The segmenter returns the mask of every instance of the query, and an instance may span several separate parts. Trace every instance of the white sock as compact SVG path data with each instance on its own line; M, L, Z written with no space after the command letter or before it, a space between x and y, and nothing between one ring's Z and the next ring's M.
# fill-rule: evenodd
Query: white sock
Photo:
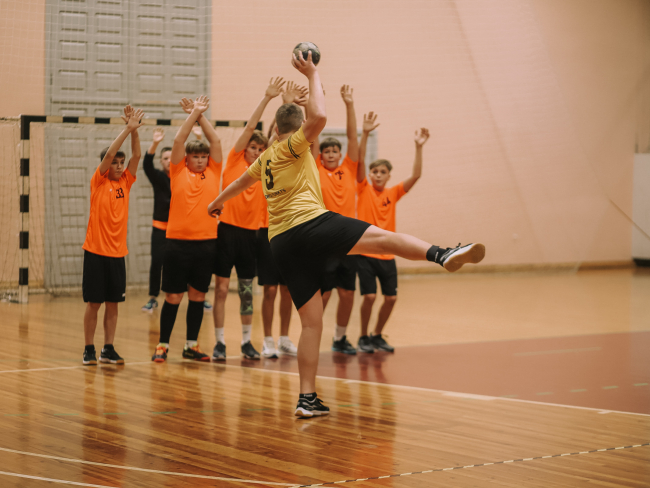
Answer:
M242 344L246 344L245 343L250 341L251 337L252 325L242 325Z
M342 337L346 335L347 327L342 327L338 325L337 324L335 331L335 335L334 340L336 340L337 341L342 339Z
M274 347L275 345L275 344L274 340L272 336L265 336L264 340L266 344Z
M279 342L284 342L286 340L290 340L289 337L290 336L282 336L282 334L279 338Z
M215 328L215 333L217 343L218 342L222 342L220 343L225 344L224 333L225 328Z
M198 341L193 341L187 340L186 343L186 347L188 348L192 348L197 346L198 345Z
M166 348L167 350L169 347L169 343L159 343L158 346L162 346Z

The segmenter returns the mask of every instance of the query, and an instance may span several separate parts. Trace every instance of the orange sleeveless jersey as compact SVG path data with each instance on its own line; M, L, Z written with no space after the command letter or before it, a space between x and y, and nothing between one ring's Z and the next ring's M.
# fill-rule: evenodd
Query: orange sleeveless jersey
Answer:
M387 231L395 232L396 227L395 214L395 205L399 199L406 194L403 183L378 191L366 179L357 185L357 192L358 196L357 211L358 219L369 223ZM387 260L394 259L395 255L363 254L366 256L378 259Z
M261 184L261 182L257 182L246 190L225 203L224 208L219 218L220 221L230 225L252 230L256 230L260 228L264 220L263 213L267 213L266 204ZM244 155L246 149L236 153L233 147L228 156L226 166L223 172L222 181L224 189L242 175L250 166L246 161Z
M209 216L207 209L208 205L218 196L221 173L222 163L216 163L211 157L204 173L195 173L188 169L185 157L180 163L170 165L171 189L172 193L166 237L170 239L189 240L200 240L217 239L217 220Z
M346 217L355 218L355 205L356 187L357 183L356 178L358 163L351 160L347 153L342 164L333 170L327 169L322 163L321 155L319 154L316 161L320 176L321 188L323 199L325 206L328 210L336 212Z
M102 176L98 166L90 181L91 195L90 214L85 241L83 245L83 249L95 254L111 257L125 257L128 253L126 238L127 238L128 212L130 188L136 179L127 167L118 181L108 180L108 171Z

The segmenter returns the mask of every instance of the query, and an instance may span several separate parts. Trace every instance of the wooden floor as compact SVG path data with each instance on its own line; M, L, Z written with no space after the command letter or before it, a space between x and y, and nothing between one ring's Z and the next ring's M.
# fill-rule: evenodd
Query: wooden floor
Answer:
M504 351L551 364L566 364L567 372L580 367L586 379L588 370L567 347L552 342L618 338L629 334L633 341L650 331L650 274L628 270L560 274L428 276L401 279L398 305L386 331L397 348L395 355L338 359L329 352L335 307L327 309L318 392L333 411L329 417L302 421L292 416L299 386L293 358L252 363L233 358L222 364L184 362L179 358L184 338L184 312L182 308L171 345L170 361L162 366L149 360L157 339L158 316L139 312L147 297L131 293L120 309L116 347L127 360L126 366L81 367L83 302L77 297L32 296L28 306L0 303L0 330L3 347L0 356L0 487L38 487L52 486L151 487L335 486L336 481L355 487L513 487L650 486L650 416L632 412L557 404L542 396L536 401L491 396L482 381L462 383L463 377L444 371L444 363L456 370L461 362L471 363L477 346L489 352L490 364ZM618 349L600 362L634 364L636 392L649 390L650 376L645 359L629 348ZM237 295L228 297L227 338L229 356L238 356ZM206 315L200 340L205 351L213 348L212 316ZM412 353L416 347L436 355L449 354L449 361ZM255 315L253 343L261 346L261 327ZM357 311L349 333L354 341L358 335ZM454 380L437 384L436 374L452 376ZM398 371L400 352L405 359L408 371ZM512 392L526 383L513 375ZM366 376L356 374L364 363L372 370ZM508 385L508 373L500 369L501 384ZM299 336L296 313L291 337ZM600 378L604 369L592 367Z

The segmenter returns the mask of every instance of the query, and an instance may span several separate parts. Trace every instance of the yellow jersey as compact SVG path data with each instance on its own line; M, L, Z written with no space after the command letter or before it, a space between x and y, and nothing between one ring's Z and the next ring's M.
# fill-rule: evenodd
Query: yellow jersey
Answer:
M246 170L250 176L261 181L264 195L268 205L269 221L269 239L294 227L311 220L327 212L322 197L319 173L310 149L311 143L306 140L302 127L283 142L276 141Z

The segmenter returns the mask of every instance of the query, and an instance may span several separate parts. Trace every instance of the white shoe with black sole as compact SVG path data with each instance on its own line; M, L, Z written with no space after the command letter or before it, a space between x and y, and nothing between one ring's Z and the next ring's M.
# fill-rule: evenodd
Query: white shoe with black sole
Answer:
M476 264L482 261L485 256L485 246L480 243L473 243L468 245L462 246L459 244L457 247L448 249L443 255L440 260L443 267L450 272L454 272L460 269L465 264Z

